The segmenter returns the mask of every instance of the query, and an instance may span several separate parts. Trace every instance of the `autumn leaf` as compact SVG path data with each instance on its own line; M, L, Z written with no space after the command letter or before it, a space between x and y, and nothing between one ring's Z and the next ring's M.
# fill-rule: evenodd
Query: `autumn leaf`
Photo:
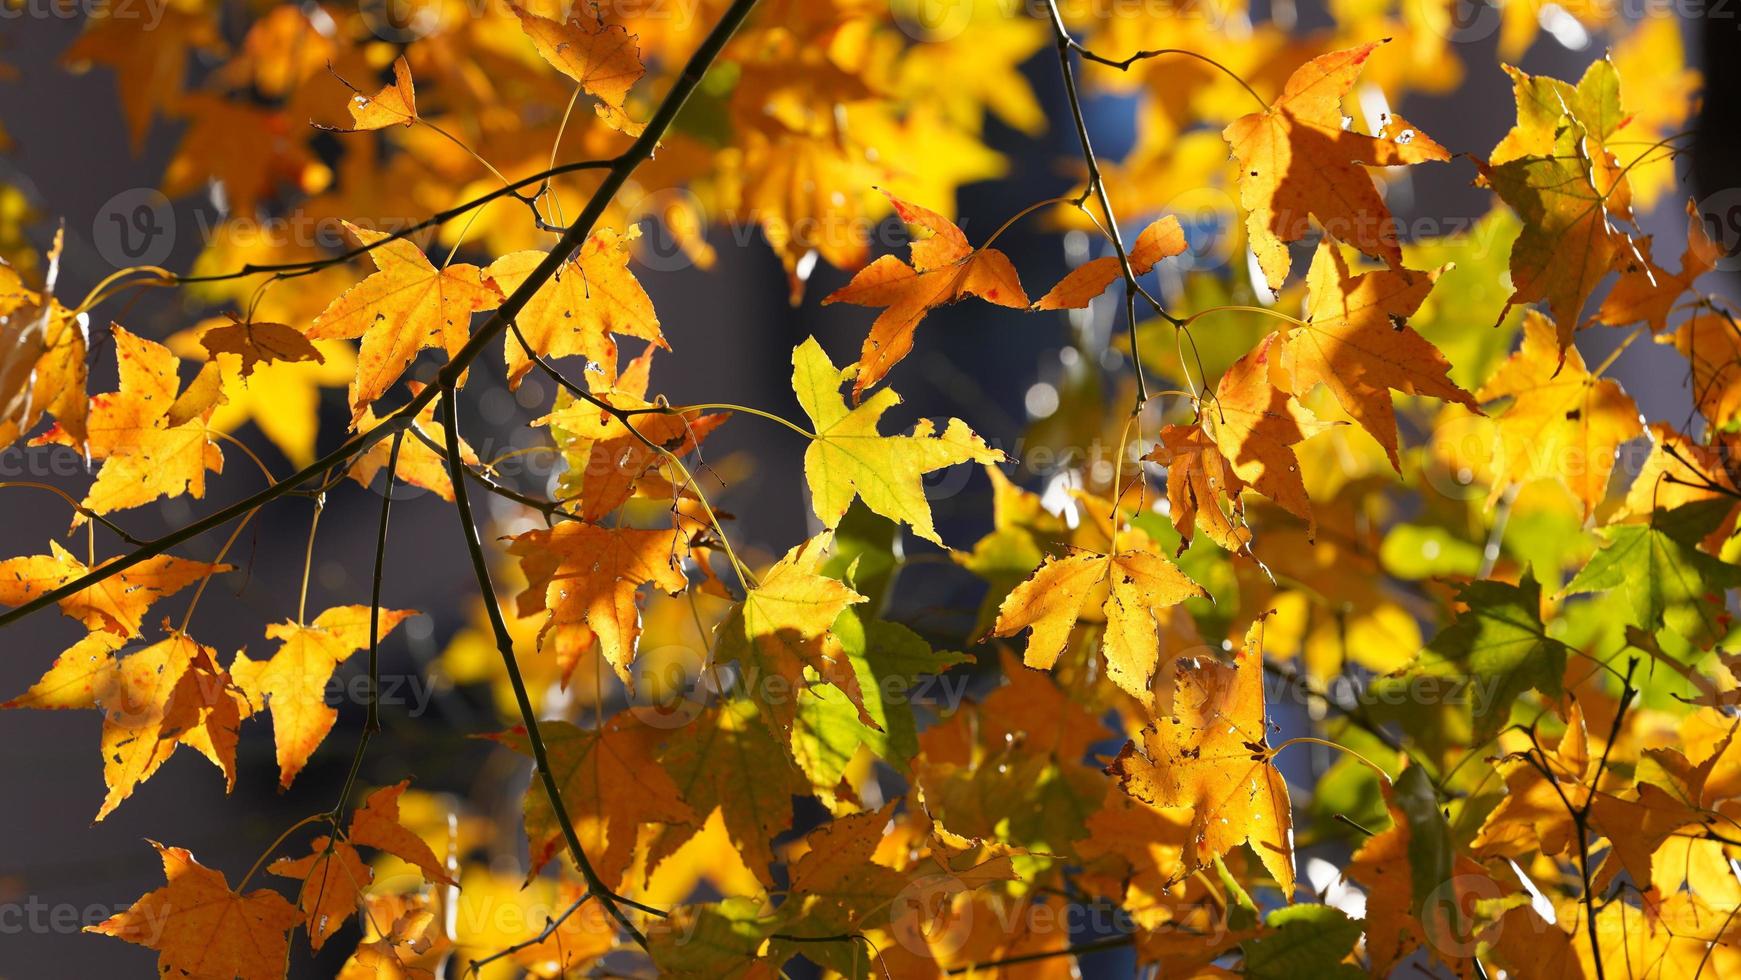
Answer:
M1690 363L1692 393L1695 406L1708 422L1719 429L1727 429L1735 418L1741 415L1741 373L1736 370L1741 364L1741 325L1726 312L1701 312L1686 321L1670 334L1659 336L1657 341L1672 344Z
M325 363L325 356L301 332L284 324L245 321L230 314L230 324L212 328L200 334L199 342L213 359L222 354L234 354L240 356L240 374L244 379L251 375L258 364L289 363L309 361Z
M347 843L322 836L311 842L311 854L296 859L280 858L266 868L273 874L301 881L297 903L304 913L311 948L318 951L332 935L344 927L357 908L362 891L372 882L373 874L354 847Z
M1205 406L1197 423L1168 425L1161 430L1159 445L1144 457L1167 466L1167 495L1174 527L1182 537L1181 550L1190 543L1195 526L1228 551L1246 553L1251 534L1244 524L1240 493L1249 486L1308 522L1308 536L1315 526L1294 446L1332 426L1271 382L1271 356L1277 335L1271 334L1226 370L1217 385L1214 400Z
M1557 329L1548 318L1533 309L1525 315L1521 348L1498 369L1476 396L1484 403L1508 397L1510 403L1493 417L1499 482L1493 487L1496 498L1506 485L1553 478L1565 486L1580 503L1587 519L1606 498L1618 447L1643 433L1638 407L1617 381L1590 373L1577 349L1565 349L1562 363Z
M0 704L0 709L28 708L50 710L96 708L101 701L111 696L117 679L116 656L126 642L122 637L102 630L95 630L61 653L47 672L25 692Z
M1207 593L1165 558L1138 540L1131 548L1111 554L1082 553L1048 559L1026 582L1012 590L1000 607L994 635L1011 636L1031 627L1032 631L1023 658L1027 666L1049 671L1065 648L1072 629L1084 615L1104 621L1103 651L1111 680L1132 696L1147 702L1151 680L1160 663L1163 610L1190 597L1207 597Z
M151 842L162 859L166 885L144 895L128 909L84 930L114 937L159 951L158 974L178 973L191 977L230 977L242 980L275 980L284 976L288 953L288 933L302 918L297 909L271 889L257 889L243 896L231 890L223 873L201 866L187 850Z
M1048 310L1084 308L1124 274L1118 256L1103 256L1083 263L1075 268L1062 280L1032 305L1034 309ZM1138 276L1148 274L1159 261L1182 253L1189 247L1177 217L1168 215L1153 222L1141 232L1127 254L1132 271Z
M353 95L347 106L352 118L352 131L376 130L396 125L411 127L419 118L416 106L414 85L409 65L403 55L393 62L394 81L372 97L359 92Z
M87 411L87 332L85 315L76 315L52 297L58 279L63 235L58 231L48 253L43 289L28 288L17 270L0 261L0 444L8 445L33 430L46 412L76 441L84 441Z
M179 387L177 358L166 348L113 324L111 328L117 350L120 386L114 393L92 396L83 442L60 423L32 441L32 445L60 444L85 451L91 458L105 460L83 503L98 514L140 506L162 497L175 497L186 493L202 499L206 488L206 470L222 473L224 458L206 427L212 410L223 399L216 365L208 364L184 390Z
M430 884L453 885L457 883L423 839L401 824L399 802L409 785L409 779L396 784L383 787L370 794L353 815L348 835L352 843L383 851L417 867Z
M526 303L504 342L510 388L516 388L534 365L525 348L549 359L580 354L603 371L607 383L615 379L619 357L613 333L645 340L658 347L667 347L651 300L628 266L633 234L622 236L608 230L596 231L574 257L563 264ZM548 255L544 251L528 250L503 255L491 264L487 274L506 294L516 291Z
M1207 865L1239 845L1248 843L1287 899L1294 893L1292 815L1286 783L1272 761L1274 752L1268 747L1261 646L1262 620L1254 623L1230 665L1209 659L1178 675L1173 718L1159 718L1123 749L1107 770L1133 798L1156 806L1190 808L1192 822L1182 875Z
M932 210L889 197L901 219L926 234L910 243L911 264L885 255L857 273L851 282L824 299L824 304L844 302L862 306L884 307L864 342L853 387L855 403L912 350L914 330L930 310L972 295L1001 306L1019 309L1029 305L1015 269L1005 253L988 247L972 248L960 228Z
M855 496L875 513L912 527L917 535L940 545L922 480L923 474L964 462L996 463L1006 458L1000 451L990 448L960 420L950 419L940 434L928 420L921 420L907 436L883 436L877 430L882 415L901 400L891 389L881 389L868 400L849 410L838 393L845 373L836 368L813 336L793 351L793 390L815 429L803 462L814 512L825 528L836 528Z
M1549 635L1542 618L1540 585L1530 572L1517 584L1488 580L1467 583L1458 594L1459 610L1454 620L1432 639L1411 671L1421 675L1454 677L1467 684L1474 722L1473 741L1483 744L1503 728L1518 700L1531 688L1551 697L1559 695L1569 648Z
M507 551L520 560L528 585L519 598L519 612L525 617L547 609L549 615L539 635L539 643L565 657L584 649L596 638L604 657L625 684L632 684L632 670L640 628L640 587L648 583L675 596L689 584L674 554L679 540L673 531L607 527L574 521L523 533L513 539Z
M859 721L871 728L880 727L867 711L858 678L834 627L842 612L866 599L842 582L821 573L820 565L832 535L825 533L795 547L764 574L718 631L715 656L721 662L737 662L751 679L750 698L764 709L782 741L789 741L797 704L796 692L803 686L807 668L844 693L857 712Z
M629 91L644 71L635 37L619 24L605 24L601 9L575 5L565 21L557 21L530 12L515 4L510 4L543 60L580 84L583 90L598 100L596 109L599 116L613 127L633 136L638 136L643 127L624 114L624 101Z
M104 630L124 638L138 637L148 609L159 599L167 597L200 580L233 570L228 564L199 562L160 554L112 575L58 602L63 613L91 630ZM0 560L0 604L18 606L86 575L92 569L52 540L47 555L18 557Z
M97 688L106 692L96 705L105 712L100 741L107 795L95 819L100 822L161 768L182 744L195 748L226 775L226 791L233 789L236 777L236 754L241 720L251 711L229 674L216 666L216 652L177 632L164 640L113 661L112 675Z
M1449 160L1448 151L1400 117L1388 117L1381 133L1369 137L1346 128L1342 103L1377 44L1369 43L1316 57L1293 72L1280 98L1264 110L1237 119L1222 131L1237 165L1241 204L1247 212L1247 233L1270 289L1279 291L1291 266L1287 243L1306 238L1313 215L1328 235L1398 269L1402 260L1395 221L1362 165L1378 167Z
M504 294L488 274L476 266L460 263L436 269L413 242L345 223L351 235L368 247L377 271L347 290L316 317L306 334L309 339L361 339L357 375L350 392L353 428L364 418L365 410L393 386L421 349L443 348L451 358L469 340L471 314L495 308Z
M571 505L569 509L587 521L600 522L632 497L643 479L665 462L668 454L680 457L695 450L731 413L670 410L646 399L652 355L657 348L650 347L628 365L612 388L594 393L613 408L628 415L627 421L587 401L560 396L553 412L533 424L546 425L568 464L558 483L558 497Z
M1687 205L1688 227L1686 245L1680 261L1680 270L1672 273L1658 265L1652 258L1648 239L1636 253L1628 252L1621 254L1625 263L1618 278L1594 315L1593 320L1618 327L1644 321L1655 334L1667 329L1669 317L1683 296L1695 291L1695 280L1713 269L1724 254L1723 248L1709 237L1695 201L1690 198Z
M453 491L446 453L447 439L444 426L435 422L435 412L443 403L437 398L426 404L400 439L398 459L393 475L400 482L431 491L445 501L453 502ZM380 439L358 455L347 471L347 476L364 487L372 486L377 475L387 468L393 457L393 439ZM371 409L365 408L355 424L358 432L369 432L382 422ZM468 467L477 467L480 461L472 447L461 438L459 452L461 462ZM413 382L408 384L414 394L423 390L423 385ZM392 492L390 488L378 492Z
M1301 396L1322 382L1349 414L1381 444L1393 467L1398 467L1396 419L1390 391L1437 398L1475 409L1474 397L1449 379L1449 364L1445 357L1406 323L1431 288L1436 274L1395 268L1353 275L1340 249L1326 241L1319 246L1307 278L1309 297L1304 323L1284 329L1282 348L1271 362L1273 380L1283 388Z
M1482 181L1521 217L1524 225L1510 255L1514 291L1506 307L1546 301L1551 318L1559 325L1559 348L1568 349L1574 329L1583 322L1582 310L1598 283L1624 257L1630 265L1642 265L1644 261L1631 239L1613 226L1609 216L1630 217L1630 196L1623 171L1603 144L1623 124L1617 82L1611 65L1605 60L1594 63L1577 86L1512 70L1518 122L1485 162L1477 161Z
M309 626L291 622L267 626L266 636L281 643L270 659L256 661L239 652L229 670L256 712L271 712L280 774L280 789L287 789L335 724L339 712L326 703L326 690L337 668L370 643L372 612L367 606L342 606L325 610ZM380 610L377 630L382 638L415 612L408 610Z
M757 705L741 698L704 709L685 731L688 737L670 739L658 749L657 758L696 817L664 828L651 843L646 864L653 869L703 829L705 819L715 811L721 812L728 835L747 866L768 889L776 886L769 866L775 861L771 839L790 828L794 817L793 798L808 792L808 784L759 715Z
M637 834L643 824L686 824L696 819L670 775L656 763L656 747L666 733L624 713L594 731L563 722L548 722L540 726L550 760L551 772L560 787L562 802L591 862L609 887L617 887L634 859ZM535 779L525 794L526 833L530 843L529 875L534 875L565 848L564 835L544 788ZM523 729L488 736L528 756L531 746Z

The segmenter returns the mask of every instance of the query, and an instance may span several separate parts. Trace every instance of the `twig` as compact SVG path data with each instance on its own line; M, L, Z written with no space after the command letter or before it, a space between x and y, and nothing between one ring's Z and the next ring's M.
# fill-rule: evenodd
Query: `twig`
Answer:
M561 926L565 922L587 902L593 898L593 892L585 892L559 916L554 919L547 918L545 927L538 935L530 939L522 941L483 958L470 961L467 967L467 973L475 977L484 966L544 942L558 930Z
M590 893L596 895L619 924L643 950L649 945L646 938L614 900L614 894L599 876L587 856L562 799L530 697L514 656L513 640L498 602L469 501L460 450L455 389L449 384L443 388L442 413L447 445L445 453L456 505L466 545L497 646L523 722L538 775L573 860L585 880Z
M1134 935L1127 934L1087 942L1061 949L1025 954L952 968L945 973L950 976L963 975L1003 967L1040 961L1061 956L1079 956L1131 946L1135 941Z
M1096 196L1107 221L1106 231L1118 258L1127 289L1127 327L1137 386L1136 412L1140 412L1148 397L1142 366L1133 297L1141 289L1127 253L1089 135L1070 59L1070 52L1076 46L1064 22L1055 0L1047 0L1047 7L1055 34L1058 58L1070 111L1072 115L1088 174L1087 184L1076 206L1081 207L1091 193ZM1182 323L1149 297L1159 314L1178 328Z

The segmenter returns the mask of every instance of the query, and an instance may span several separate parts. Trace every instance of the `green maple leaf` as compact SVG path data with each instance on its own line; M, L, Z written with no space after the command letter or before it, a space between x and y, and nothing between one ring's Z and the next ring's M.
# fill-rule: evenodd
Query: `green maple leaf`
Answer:
M1364 971L1343 961L1352 951L1362 932L1362 924L1335 908L1325 905L1303 904L1276 909L1266 919L1269 930L1265 936L1245 946L1244 976L1261 980L1351 980L1365 976Z
M1568 647L1547 634L1540 614L1541 588L1531 571L1517 585L1491 580L1471 581L1460 593L1457 600L1467 607L1427 645L1413 672L1417 676L1460 675L1468 680L1465 693L1473 710L1473 740L1477 745L1495 736L1504 725L1516 700L1529 688L1550 696L1559 696Z
M1725 608L1725 590L1741 584L1741 567L1727 563L1698 549L1698 542L1719 526L1734 502L1726 499L1689 504L1670 510L1656 509L1648 523L1617 525L1606 530L1607 545L1593 557L1567 587L1567 595L1618 590L1630 607L1632 625L1654 632L1665 627L1705 650L1729 632L1732 618Z

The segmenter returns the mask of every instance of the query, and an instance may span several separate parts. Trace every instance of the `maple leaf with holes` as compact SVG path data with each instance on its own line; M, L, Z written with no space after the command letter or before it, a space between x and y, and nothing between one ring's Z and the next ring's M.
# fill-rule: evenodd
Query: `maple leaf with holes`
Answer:
M1343 408L1382 445L1392 465L1400 470L1395 413L1390 391L1437 398L1478 411L1474 397L1449 379L1450 365L1444 354L1406 323L1431 289L1437 274L1396 268L1353 274L1341 249L1327 241L1320 244L1307 277L1308 299L1304 323L1284 328L1281 349L1271 361L1273 379L1281 389L1303 396L1319 383L1325 384Z
M1240 494L1247 486L1273 499L1287 511L1308 521L1308 536L1315 526L1294 446L1334 425L1321 420L1293 396L1272 384L1269 363L1278 335L1270 334L1226 370L1217 385L1215 398L1206 404L1198 421L1190 425L1173 424L1162 428L1159 445L1143 458L1167 465L1168 498L1174 527L1182 535L1181 550L1190 543L1195 526L1228 551L1245 552L1251 536L1244 524Z
M105 713L101 743L108 794L96 819L103 819L167 761L178 745L186 745L201 753L224 774L226 793L234 788L240 723L251 711L227 672L216 666L216 652L178 633L154 646L118 659L116 684L111 695L99 703Z
M217 365L209 362L186 388L181 390L177 371L180 361L166 348L112 324L119 366L119 390L91 397L83 441L60 423L32 441L32 445L60 444L78 449L105 462L83 500L86 507L99 514L140 506L162 497L205 496L207 470L222 473L224 459L207 426L213 409L223 401L221 376ZM84 522L82 513L74 521L75 528Z
M877 430L882 415L902 399L887 387L849 410L838 392L845 374L834 366L814 336L794 350L792 384L800 404L814 427L814 437L806 450L804 467L813 510L825 528L837 528L855 496L876 514L910 526L921 537L940 545L922 480L923 474L964 462L996 463L1005 459L1003 452L989 447L960 420L951 418L939 434L929 420L921 420L908 436L883 436Z
M1155 806L1190 809L1192 824L1180 877L1207 866L1240 844L1249 844L1289 900L1293 894L1295 878L1292 835L1292 815L1286 782L1272 760L1263 690L1262 619L1254 623L1231 663L1202 659L1194 669L1180 671L1174 696L1174 717L1158 719L1123 749L1107 770L1133 798Z
M1450 160L1450 152L1401 117L1389 117L1379 135L1367 136L1346 128L1342 102L1354 85L1362 67L1377 46L1376 42L1318 56L1294 71L1280 97L1266 109L1237 119L1222 131L1237 166L1241 205L1246 211L1249 242L1271 290L1279 290L1292 266L1286 243L1305 239L1313 216L1328 235L1396 268L1403 264L1396 223L1364 167L1390 166Z
M1024 654L1024 664L1044 671L1054 667L1078 621L1098 618L1106 624L1102 647L1110 677L1120 688L1140 700L1148 701L1150 681L1160 663L1162 611L1190 597L1207 597L1207 593L1169 561L1151 549L1141 531L1125 533L1130 547L1109 554L1083 553L1049 558L1031 577L1011 591L1000 605L993 635L1008 636L1032 629Z
M510 4L526 33L543 59L576 82L598 101L595 108L599 117L615 128L631 136L639 136L644 126L630 119L624 111L624 102L629 91L646 71L640 58L636 35L630 34L621 24L607 24L597 6L575 3L565 21L558 21L532 13L515 4Z
M141 897L130 908L95 925L85 926L85 931L107 935L159 951L158 974L206 978L238 978L242 980L275 980L284 976L289 953L288 934L301 919L298 910L273 890L261 888L244 895L233 892L222 873L199 864L188 850L150 842L160 855L167 884Z
M1085 308L1123 274L1123 267L1118 256L1096 257L1076 267L1032 306L1038 310ZM1183 253L1189 246L1177 217L1168 215L1153 222L1142 231L1127 253L1132 272L1139 276L1148 274L1161 260Z
M650 347L630 363L611 388L593 393L618 411L630 414L626 422L611 412L580 399L560 400L551 414L533 424L547 426L569 466L559 478L557 497L585 520L597 523L635 495L638 484L670 456L682 456L696 449L715 429L729 418L731 413L676 412L646 399L652 357L657 348Z
M159 554L113 574L79 592L58 601L61 612L92 630L102 630L127 638L138 637L146 613L153 603L209 576L231 571L232 565L196 561ZM88 574L92 569L52 540L47 555L25 556L0 560L0 604L19 606Z
M437 269L413 242L344 222L346 229L365 246L374 246L369 253L378 270L343 293L316 316L306 335L311 339L361 339L356 377L350 388L353 428L363 419L368 408L395 384L421 349L443 348L451 358L468 343L472 314L496 308L503 298L502 289L478 266L460 263Z
M857 273L849 283L822 300L825 305L839 302L885 308L875 321L862 347L852 394L855 402L911 352L915 330L930 310L972 295L1004 307L1022 309L1030 305L1013 264L1005 253L990 247L973 248L957 225L933 211L888 195L900 218L924 234L910 243L911 265L894 256L883 256Z
M287 789L337 721L337 710L326 703L325 690L337 668L370 642L372 611L368 606L340 606L323 611L310 625L289 622L267 626L266 636L281 643L277 652L268 660L256 661L239 652L229 671L256 712L271 712L281 789ZM411 610L379 610L379 637L384 637L413 613Z
M668 733L643 723L633 712L616 715L594 731L563 722L545 722L540 728L563 804L590 861L610 888L619 884L635 858L638 829L644 824L682 824L697 819L669 774L656 762L656 747ZM543 786L535 780L525 794L525 828L530 845L529 880L564 848L564 835ZM530 744L523 726L486 737L530 756Z
M688 581L675 555L682 538L675 531L603 526L572 520L551 528L528 531L512 538L507 551L519 560L528 584L517 600L521 617L549 611L539 635L540 646L566 658L586 649L596 639L604 657L625 684L632 684L632 666L640 633L640 588L648 583L675 596L687 587Z
M629 246L636 233L621 236L607 228L594 232L580 250L543 283L522 309L503 343L510 388L515 388L535 365L526 348L544 358L583 356L602 371L607 384L614 383L618 368L618 350L613 334L639 338L659 347L667 347L650 297L629 268ZM515 292L548 256L543 250L525 250L503 255L489 266L489 275L507 293Z

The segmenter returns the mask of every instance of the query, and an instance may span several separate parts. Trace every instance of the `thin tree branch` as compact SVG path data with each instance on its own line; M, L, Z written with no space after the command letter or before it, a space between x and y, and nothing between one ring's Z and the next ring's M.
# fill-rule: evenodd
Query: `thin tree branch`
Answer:
M952 968L945 974L952 976L969 974L1001 967L1041 961L1062 956L1078 956L1132 946L1135 941L1134 935L1127 934L1087 942L1061 949L1025 954Z
M513 641L497 599L469 501L460 450L455 389L450 385L444 387L442 413L446 439L446 457L456 506L461 522L463 535L499 653L515 697L540 781L574 862L586 882L589 892L599 898L613 918L643 950L649 946L646 938L616 903L614 893L598 874L588 858L563 801L548 756L535 711L513 652Z

